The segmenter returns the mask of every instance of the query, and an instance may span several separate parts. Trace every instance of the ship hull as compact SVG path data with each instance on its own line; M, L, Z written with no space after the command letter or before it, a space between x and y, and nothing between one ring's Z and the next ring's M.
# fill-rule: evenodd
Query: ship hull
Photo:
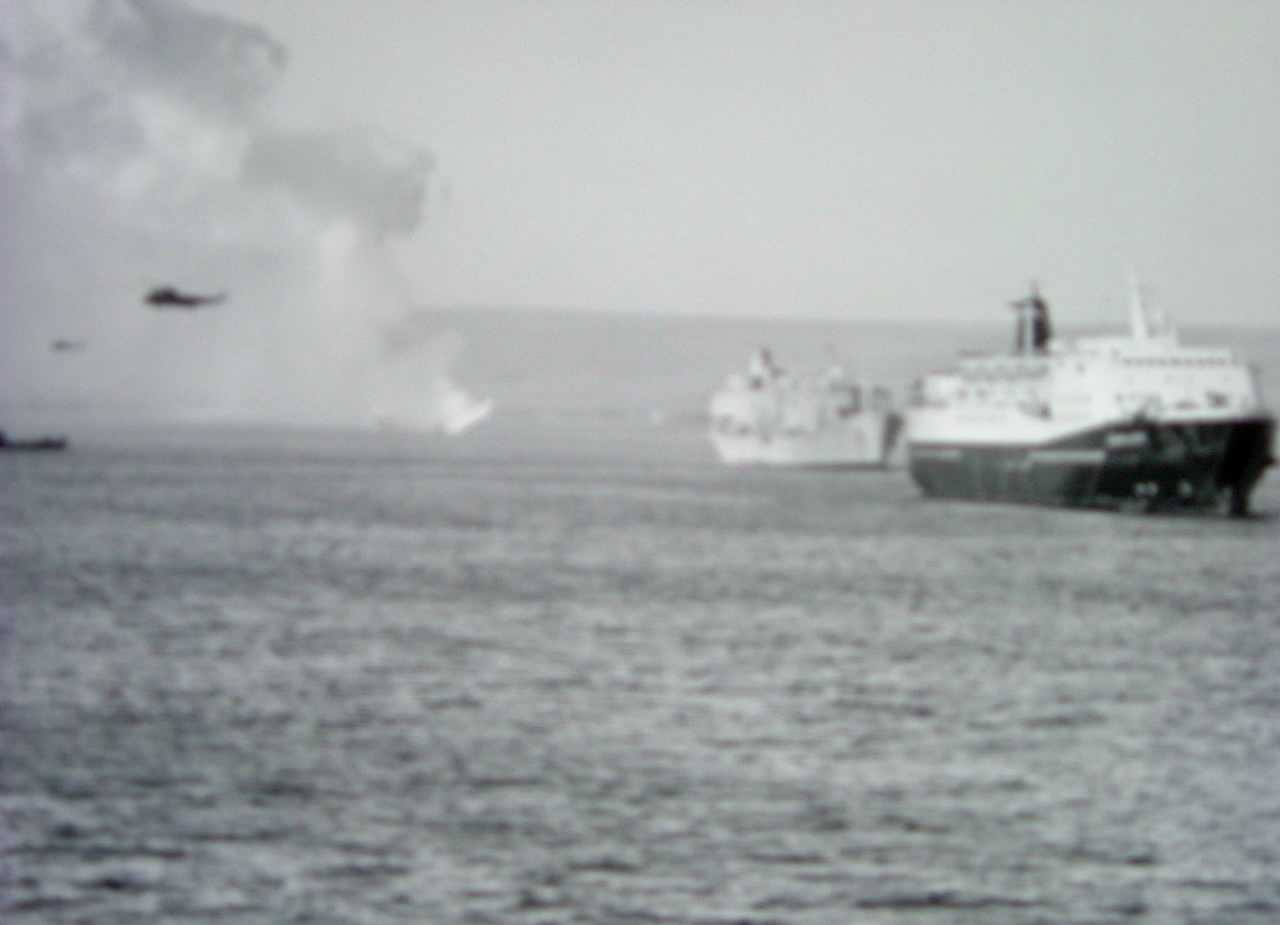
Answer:
M61 437L47 437L40 438L17 440L0 440L0 452L38 452L61 451L66 450L68 446L68 439Z
M734 433L712 430L710 439L721 462L728 465L831 469L886 469L902 426L900 417L894 413L864 412L835 426L799 433L764 433L757 431Z
M1226 510L1239 517L1248 513L1250 494L1272 459L1274 420L1266 416L1244 419L1172 422L1126 421L1084 430L1052 441L984 444L955 441L910 440L908 450L911 476L927 497L1067 507L1160 512Z

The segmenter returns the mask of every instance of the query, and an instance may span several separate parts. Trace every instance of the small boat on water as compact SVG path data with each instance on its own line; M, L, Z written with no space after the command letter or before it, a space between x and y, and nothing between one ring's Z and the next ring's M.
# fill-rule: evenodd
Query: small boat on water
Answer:
M15 439L8 436L4 431L0 431L0 451L58 451L65 450L70 443L65 436L43 436L32 438Z
M1273 459L1274 415L1264 408L1257 373L1230 349L1219 346L1183 346L1172 323L1145 306L1135 282L1130 305L1130 329L1127 335L1060 340L1053 337L1048 305L1037 290L1018 302L1014 351L963 357L955 368L925 376L916 385L908 413L907 440L910 474L926 496L949 498L1136 511L1211 510L1225 506L1234 516L1247 515L1251 492Z
M850 376L843 366L834 365L823 374L805 378L796 378L777 367L768 349L761 349L752 357L746 373L733 373L711 399L709 437L721 461L727 464L827 468L886 468L901 428L901 418L892 408L891 394L887 388L866 386Z

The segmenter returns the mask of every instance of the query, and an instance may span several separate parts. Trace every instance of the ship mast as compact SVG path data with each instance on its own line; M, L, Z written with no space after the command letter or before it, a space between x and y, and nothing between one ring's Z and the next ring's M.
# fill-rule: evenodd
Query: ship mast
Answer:
M1129 275L1129 309L1131 330L1133 338L1138 341L1146 341L1150 335L1148 319L1145 307L1143 303L1141 289L1136 273L1130 268Z
M1138 341L1147 341L1157 338L1174 343L1177 339L1176 331L1163 312L1149 308L1144 301L1142 287L1135 272L1130 268L1129 275L1129 287L1130 291L1129 308L1132 337Z

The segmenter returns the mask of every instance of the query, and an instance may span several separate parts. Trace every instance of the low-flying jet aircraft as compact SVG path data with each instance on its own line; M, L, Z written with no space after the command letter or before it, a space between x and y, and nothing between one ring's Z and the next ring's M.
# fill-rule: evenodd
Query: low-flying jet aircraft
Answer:
M226 299L226 292L209 295L202 295L183 292L171 286L163 286L151 290L145 297L145 303L157 309L183 309L192 310L220 303Z
M76 352L82 350L85 346L86 342L83 340L61 338L51 341L50 349L55 352Z

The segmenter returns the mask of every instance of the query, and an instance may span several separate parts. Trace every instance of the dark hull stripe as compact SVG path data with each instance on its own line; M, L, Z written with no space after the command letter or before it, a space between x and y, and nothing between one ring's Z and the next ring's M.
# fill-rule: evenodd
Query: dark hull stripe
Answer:
M1274 420L1260 419L1168 425L1146 422L1097 428L1048 445L1008 445L910 444L910 473L926 496L1055 506L1147 510L1211 510L1226 505L1233 514L1247 514L1250 493L1272 459Z

